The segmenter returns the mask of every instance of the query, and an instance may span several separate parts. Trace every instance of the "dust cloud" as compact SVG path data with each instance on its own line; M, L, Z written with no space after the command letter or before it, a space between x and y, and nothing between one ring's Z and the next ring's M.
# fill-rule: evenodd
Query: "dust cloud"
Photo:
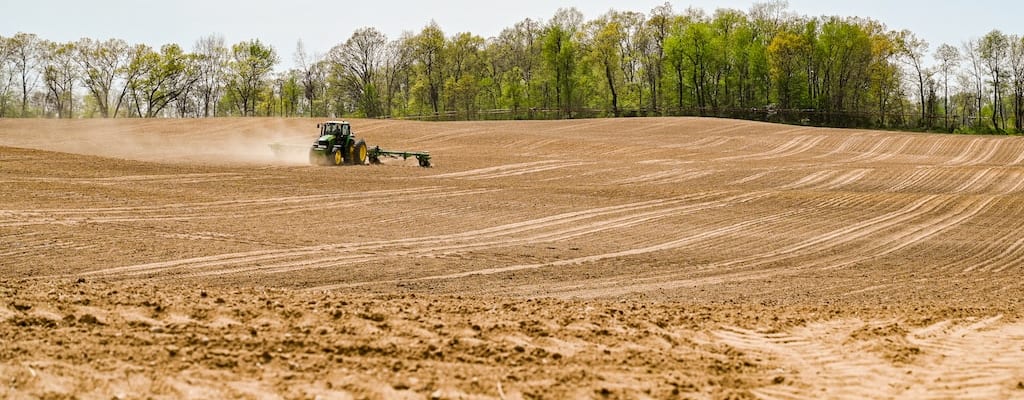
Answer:
M188 119L112 120L10 120L0 121L0 145L69 153L168 163L292 165L308 163L305 148L315 139L317 119L283 119L269 118L254 124L252 119L225 119L213 125L217 127L216 132L209 129L209 121ZM288 150L282 153L272 151L272 144Z

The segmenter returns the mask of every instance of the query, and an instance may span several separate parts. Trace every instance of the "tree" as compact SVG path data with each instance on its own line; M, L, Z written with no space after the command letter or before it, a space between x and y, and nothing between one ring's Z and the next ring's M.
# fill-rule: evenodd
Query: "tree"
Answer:
M876 58L872 38L880 29L872 21L854 18L846 19L831 17L821 23L817 36L813 44L813 62L810 93L817 107L826 111L827 123L845 125L849 123L846 115L840 114L862 109L863 105L868 103L866 94L871 86L870 67Z
M691 82L693 86L697 106L702 116L706 112L708 107L714 103L711 93L711 74L715 60L715 51L712 41L712 29L708 23L703 21L698 21L687 24L682 33L683 52L688 60L691 70Z
M868 68L869 89L868 93L875 98L867 103L877 105L874 110L877 114L877 126L884 127L892 121L902 121L902 114L894 109L902 108L904 97L902 87L902 79L905 75L901 74L896 62L898 51L897 39L898 33L892 32L886 32L880 28L870 34L872 58ZM871 106L864 109L869 111Z
M666 56L666 41L669 35L674 15L671 3L667 2L655 7L651 10L650 15L646 22L641 21L643 29L635 39L642 63L642 69L647 79L651 92L649 98L651 102L651 109L656 111L663 102L664 96L662 86Z
M622 52L620 46L624 34L622 25L617 21L616 12L610 12L598 19L590 22L584 27L586 37L585 44L587 57L593 61L607 85L609 95L610 107L614 116L620 116L618 97L618 88L622 79Z
M0 37L0 118L7 116L8 104L10 96L10 90L13 85L15 76L12 66L10 62L12 57L13 50L10 38Z
M150 58L153 51L149 46L140 44L129 47L127 54L126 63L118 72L123 82L120 93L117 96L117 100L112 115L118 115L122 105L126 105L126 101L136 105L135 109L136 111L135 115L141 117L140 109L137 105L135 91L139 86L139 81L143 75L149 73L149 69L153 64ZM131 110L127 112L131 115Z
M799 77L803 55L809 51L810 46L802 36L789 32L782 32L773 39L767 50L768 57L771 67L772 78L775 84L779 106L785 110L794 106L797 98L804 90L799 86L804 80Z
M303 42L298 40L294 57L294 62L298 68L299 80L303 90L303 95L307 102L308 112L308 116L312 117L315 115L316 103L319 92L323 90L326 86L326 81L322 72L324 64L322 63L323 57L319 55L308 55L305 49Z
M907 30L904 30L899 33L898 39L899 51L901 56L901 60L910 68L910 72L917 87L921 114L920 119L922 126L926 123L927 114L925 93L926 85L934 72L929 68L924 65L926 56L928 49L928 43L922 39L917 38L913 33Z
M134 61L130 68L138 74L131 84L132 97L136 110L137 115L143 117L156 117L170 104L188 93L198 78L193 57L183 52L181 48L175 44L161 46L160 54L145 47Z
M21 102L20 117L28 117L28 100L29 96L34 89L39 80L39 75L36 70L42 61L43 47L43 41L34 34L23 33L19 32L8 40L9 49L13 63L15 73L19 79L21 94Z
M300 70L294 68L283 73L275 74L271 92L271 105L269 115L278 115L286 117L294 116L299 114L299 102L303 95L303 88L300 82L302 74Z
M615 45L619 48L613 53L618 56L619 60L610 60L613 66L618 66L619 71L612 71L613 78L618 78L614 75L622 76L620 85L622 89L619 103L634 108L646 106L644 98L645 85L649 91L650 109L657 110L658 100L654 98L660 89L660 77L663 59L663 39L660 32L661 27L656 24L648 26L645 15L638 12L612 12L608 13L608 21L615 29L604 33L612 33L612 38L617 39Z
M770 0L766 2L755 2L747 13L751 24L751 33L753 40L756 44L751 49L751 72L759 93L759 98L763 98L765 106L771 102L771 97L774 92L771 67L769 63L767 50L771 43L786 25L798 19L795 15L787 10L789 3L785 0Z
M103 42L87 38L82 38L75 45L75 60L82 72L82 83L95 102L102 118L117 117L112 113L111 94L115 81L121 69L126 64L129 46L125 41L118 39L110 39Z
M414 59L415 50L412 43L413 39L411 34L406 33L403 37L387 44L384 50L383 62L380 74L384 89L384 104L383 109L386 116L394 113L396 97L402 93L403 88L408 90L410 77L410 69ZM408 104L408 96L406 95L402 104ZM404 115L404 107L402 107Z
M266 78L278 61L275 50L271 47L262 43L257 39L233 44L231 53L232 57L229 67L229 88L235 97L237 108L242 116L255 116L257 99L264 87Z
M501 80L506 86L502 88L502 101L505 107L513 107L513 111L516 116L520 107L533 107L540 106L544 95L537 92L543 85L544 74L537 73L542 65L541 56L543 28L538 22L530 19L526 19L502 31L499 35L490 45L496 58L495 63L500 65L503 71Z
M194 48L194 54L198 79L196 83L196 90L202 104L202 117L209 117L217 114L216 107L224 90L230 56L223 37L218 35L211 35L198 39Z
M993 30L982 38L979 49L981 58L988 70L992 79L993 89L993 110L992 121L997 131L1002 131L1005 127L1006 121L1004 108L1001 94L1003 79L1005 72L1005 64L1009 54L1009 40L1000 30Z
M949 109L949 78L959 65L960 59L960 54L956 47L946 44L942 44L936 50L934 57L939 63L938 67L938 71L942 77L943 93L943 111L945 118L945 128L948 132L950 128Z
M417 80L416 85L419 89L420 95L430 106L434 114L440 113L440 106L441 92L444 80L443 65L445 61L443 53L445 41L444 35L437 23L432 20L420 33L412 39L417 72Z
M973 124L975 128L981 127L983 122L981 116L984 94L984 66L980 49L980 41L972 39L964 42L963 47L965 57L969 64L969 68L966 73L970 78L970 85L974 90L973 101ZM964 117L967 118L966 112Z
M73 104L73 95L74 83L79 79L80 69L75 60L75 45L71 43L60 43L44 42L44 82L48 91L48 98L54 107L58 118L72 118L74 109Z
M665 41L665 58L666 62L671 68L673 74L676 92L676 106L681 109L684 105L684 94L685 82L684 73L686 69L686 57L682 33L683 27L681 20L673 23L670 32Z
M350 101L367 117L376 117L382 114L379 94L375 86L374 80L382 62L387 41L385 34L374 28L362 28L355 31L352 35L344 44L336 46L331 50L328 56L335 68L333 74L343 87L343 91Z
M1020 133L1024 132L1024 38L1016 35L1012 35L1008 37L1010 43L1009 61L1014 94L1014 126L1016 133Z
M484 39L466 32L457 34L446 43L444 51L446 55L447 77L445 84L445 89L448 99L447 109L454 111L461 109L465 110L468 119L472 116L476 107L476 98L481 89L478 82L483 74L484 65L481 52L484 46Z
M544 36L543 52L543 58L554 79L555 102L565 117L572 118L572 110L574 103L573 90L575 86L575 80L577 53L577 45L573 37L576 33L582 21L582 14L574 8L566 9L562 8L557 11L555 15L549 23Z

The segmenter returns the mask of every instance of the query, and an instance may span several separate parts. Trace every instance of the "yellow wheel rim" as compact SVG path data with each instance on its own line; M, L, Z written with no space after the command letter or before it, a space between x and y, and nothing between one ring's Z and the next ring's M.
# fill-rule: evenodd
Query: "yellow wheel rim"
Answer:
M362 162L366 159L367 151L366 147L360 146L359 149L359 154L358 161Z
M340 151L336 152L335 153L335 157L334 157L336 166L341 164L343 159Z

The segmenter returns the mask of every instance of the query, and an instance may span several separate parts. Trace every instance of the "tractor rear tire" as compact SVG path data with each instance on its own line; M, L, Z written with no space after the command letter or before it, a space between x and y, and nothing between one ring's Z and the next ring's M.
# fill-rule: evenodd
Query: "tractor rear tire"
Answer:
M350 158L352 164L357 165L362 165L366 164L368 155L367 146L364 140L360 139L356 144L352 146L352 152Z
M339 166L344 164L345 160L343 153L340 149L336 149L331 153L329 154L328 158L330 165Z
M431 166L429 159L423 158L418 158L418 162L420 167L426 168L430 168Z

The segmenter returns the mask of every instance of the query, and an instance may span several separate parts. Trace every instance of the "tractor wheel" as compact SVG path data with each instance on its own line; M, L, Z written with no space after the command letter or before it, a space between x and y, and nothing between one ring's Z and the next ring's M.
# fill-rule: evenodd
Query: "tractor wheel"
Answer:
M431 167L431 163L430 163L429 159L425 158L418 158L419 166L424 168L428 168Z
M359 140L352 148L352 153L350 159L353 164L358 165L362 165L366 164L367 158L368 153L366 144L363 140Z
M345 160L343 154L343 152L339 149L335 149L329 156L330 165L338 166L343 164Z
M310 166L311 165L317 166L322 165L323 159L323 157L315 152L314 151L310 151L308 159L309 159Z

